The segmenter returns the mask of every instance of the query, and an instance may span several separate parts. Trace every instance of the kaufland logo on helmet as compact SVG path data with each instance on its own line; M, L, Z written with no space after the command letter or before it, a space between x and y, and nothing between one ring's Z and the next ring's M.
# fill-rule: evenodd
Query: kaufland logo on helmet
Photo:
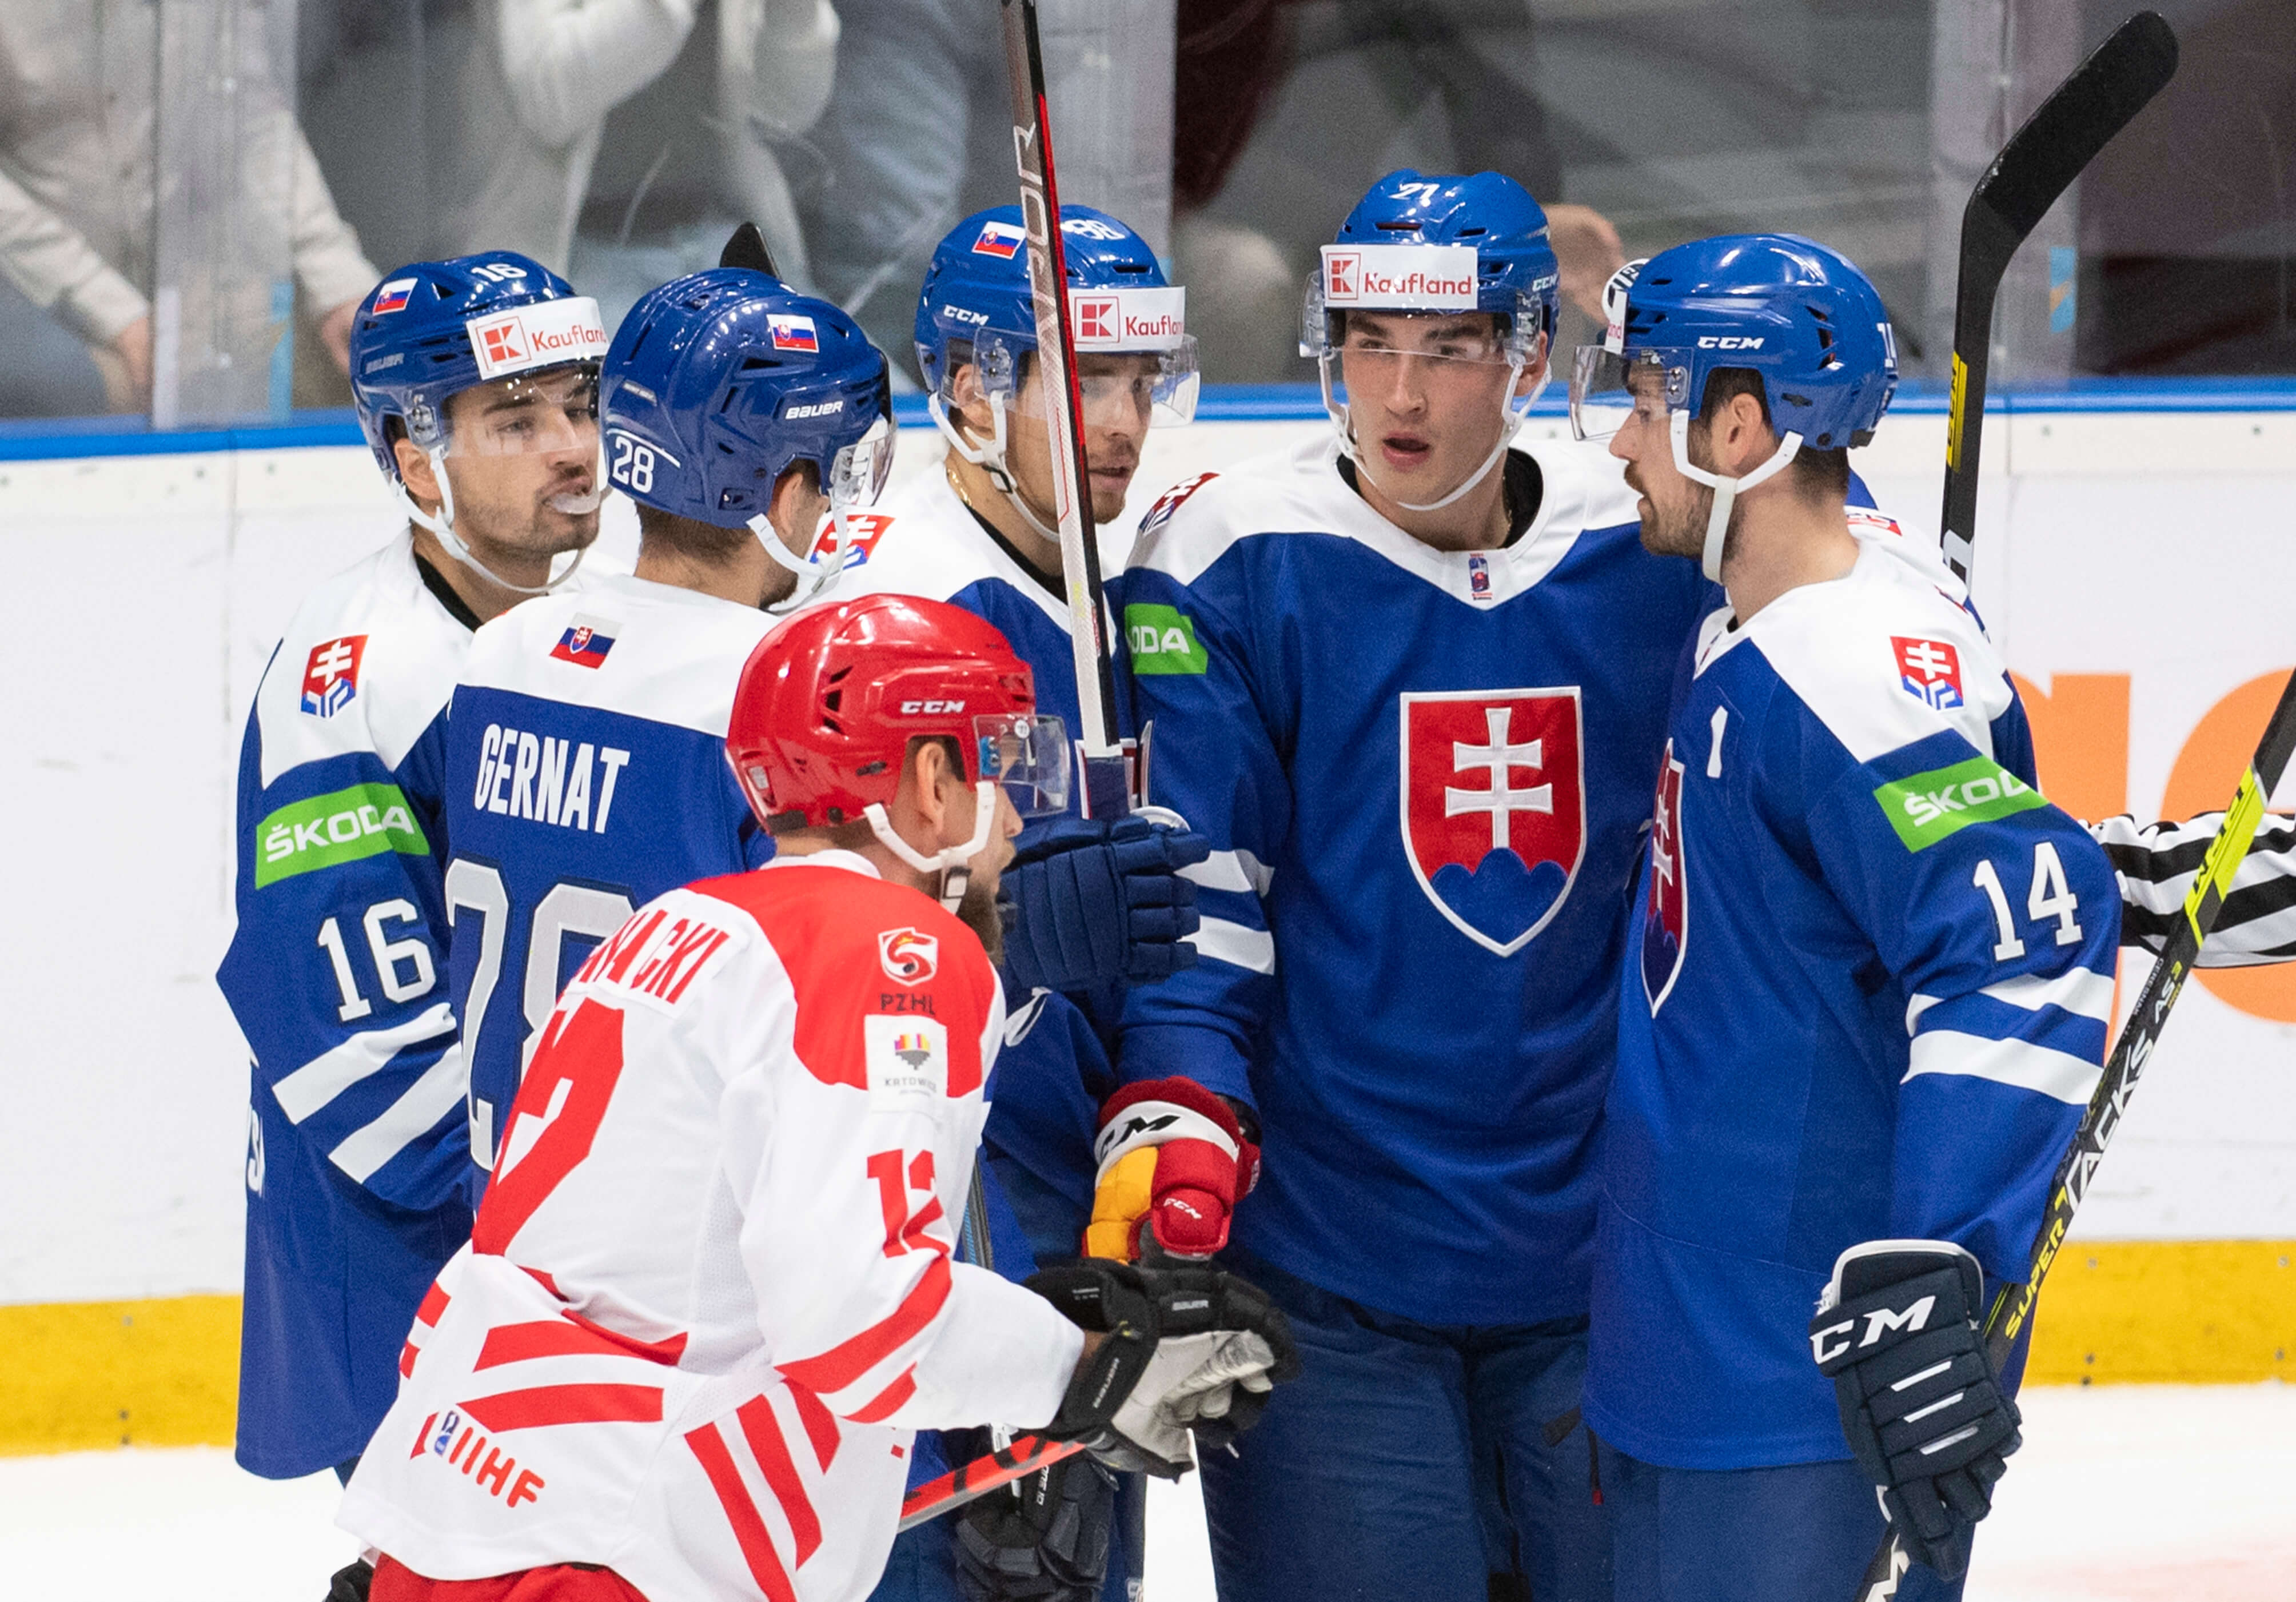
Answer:
M521 372L571 362L602 359L608 347L608 337L595 300L571 296L468 320L466 329L481 377L489 380Z
M1071 333L1078 350L1161 350L1177 347L1185 335L1185 289L1174 287L1107 290L1070 290Z
M1474 247L1429 245L1324 246L1322 252L1324 302L1328 306L1407 310L1475 310L1480 258Z

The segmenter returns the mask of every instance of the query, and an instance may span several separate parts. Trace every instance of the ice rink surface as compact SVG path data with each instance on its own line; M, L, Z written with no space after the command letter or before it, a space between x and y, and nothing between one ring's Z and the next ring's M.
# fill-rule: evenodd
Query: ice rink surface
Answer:
M2026 1393L2026 1440L1979 1541L1966 1602L2267 1602L2296 1598L2296 1386L2048 1389ZM221 1449L182 1449L0 1459L0 1595L39 1602L134 1602L158 1594L184 1602L320 1602L327 1575L352 1556L352 1542L331 1524L338 1492L331 1475L281 1484L245 1475ZM1149 1602L1210 1602L1213 1591L1193 1480L1152 1495Z

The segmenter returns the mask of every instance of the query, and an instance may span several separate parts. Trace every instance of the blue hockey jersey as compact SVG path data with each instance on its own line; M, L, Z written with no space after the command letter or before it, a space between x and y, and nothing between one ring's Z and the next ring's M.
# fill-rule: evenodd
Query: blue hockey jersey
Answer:
M236 1458L251 1473L284 1479L330 1468L360 1452L397 1393L398 1358L417 1305L439 1269L468 1236L462 1109L465 1082L445 970L443 785L445 711L476 621L435 572L425 576L405 535L311 594L296 614L259 681L242 744L237 790L236 931L217 976L253 1057L244 1298Z
M1117 1087L1106 1040L1121 1006L1119 987L1111 994L1072 998L1046 992L1011 998L1005 1048L997 1061L983 1145L1038 1257L1075 1253L1090 1213L1095 1171L1091 1150L1100 1102ZM828 599L834 601L877 592L914 595L958 605L994 624L1032 670L1039 712L1061 717L1073 741L1081 728L1067 603L1056 582L1036 571L966 507L938 468L909 481L878 505L851 564ZM1118 571L1130 541L1128 519L1100 532L1103 572ZM1129 704L1119 696L1119 735Z
M483 1183L525 1064L564 984L593 949L647 900L688 883L760 865L773 851L726 762L723 741L742 665L776 620L752 607L633 577L596 578L579 593L537 597L480 628L454 700L446 752L447 833L452 852L444 890L453 924L452 992L469 1069L469 1150Z
M1667 1466L1725 1470L1847 1458L1833 1391L1811 1360L1807 1324L1839 1252L1868 1238L1945 1238L1970 1248L1993 1280L2022 1277L2049 1180L2099 1077L2113 993L2120 898L2102 848L2038 792L2026 722L2000 661L1972 616L1910 565L1869 541L1847 577L1789 591L1739 628L1726 608L1708 615L1681 663L1619 1000L1620 1059L1609 1101L1586 1412L1589 1427L1634 1457Z
M1264 1135L1263 1178L1234 1220L1238 1242L1277 1266L1342 1296L1431 1324L1521 1324L1585 1313L1595 1201L1593 1142L1611 1064L1630 875L1642 843L1673 665L1709 591L1693 565L1647 555L1618 464L1595 447L1542 442L1509 457L1510 497L1537 511L1502 550L1448 553L1422 544L1381 517L1349 486L1328 440L1179 487L1149 513L1121 590L1150 800L1180 810L1216 847L1201 873L1200 965L1128 998L1120 1068L1127 1080L1179 1072L1256 1105Z

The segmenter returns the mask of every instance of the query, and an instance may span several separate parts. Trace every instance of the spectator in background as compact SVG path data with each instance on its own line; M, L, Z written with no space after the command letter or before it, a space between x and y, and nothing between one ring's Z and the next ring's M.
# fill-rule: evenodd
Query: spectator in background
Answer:
M610 111L657 79L679 55L694 27L697 0L481 0L438 21L428 36L431 103L447 109L445 140L433 142L434 248L446 256L494 247L516 251L563 275L569 272L574 229Z
M148 0L9 0L0 7L0 271L29 302L81 340L102 378L105 399L114 411L141 410L149 405L152 374L160 10ZM332 204L325 181L284 103L250 96L250 152L281 133L292 141L288 162L249 161L250 183L277 183L271 174L287 172L287 190L261 197L277 209L298 281L335 366L347 369L349 331L357 303L378 275ZM58 383L68 388L80 375L64 368Z
M687 37L644 86L615 108L604 128L586 185L567 192L580 212L569 260L573 275L599 302L611 327L644 292L671 278L716 264L727 234L742 220L758 224L783 280L802 290L812 284L808 251L779 150L798 144L830 103L842 29L831 0L697 0ZM515 0L539 12L575 12L570 0ZM592 0L581 13L634 4L630 0Z

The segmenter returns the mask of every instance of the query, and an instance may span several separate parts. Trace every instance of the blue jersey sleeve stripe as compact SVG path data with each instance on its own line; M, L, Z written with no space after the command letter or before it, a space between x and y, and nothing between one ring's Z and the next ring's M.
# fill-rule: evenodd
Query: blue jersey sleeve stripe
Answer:
M467 1072L459 1044L450 1045L414 1083L377 1118L348 1136L329 1153L330 1161L355 1181L364 1185L373 1174L407 1146L431 1131L448 1113L462 1109L467 1091Z
M2100 1062L2017 1039L1999 1040L1944 1029L1923 1033L1913 1041L1905 1082L1929 1073L1981 1079L2046 1096L2055 1100L2085 1106L2103 1072Z
M2102 1061L2107 1042L2107 1028L2103 1022L2052 1006L2030 1011L2007 1006L1981 994L1975 993L1948 999L1923 1015L1915 1040L1933 1032L1955 1032L1997 1041L2018 1040L2094 1061Z
M2055 976L2025 975L2008 979L1983 987L1980 993L2013 1006L2036 1011L2051 1006L2109 1024L2115 988L2114 974L2078 967Z
M381 1071L401 1049L454 1032L455 1025L450 1003L441 1000L415 1017L392 1027L354 1034L282 1078L273 1087L274 1095L291 1122L299 1125L351 1087Z
M1197 933L1192 938L1203 959L1221 962L1262 974L1273 974L1275 970L1275 950L1273 937L1267 931L1223 918L1202 916Z

